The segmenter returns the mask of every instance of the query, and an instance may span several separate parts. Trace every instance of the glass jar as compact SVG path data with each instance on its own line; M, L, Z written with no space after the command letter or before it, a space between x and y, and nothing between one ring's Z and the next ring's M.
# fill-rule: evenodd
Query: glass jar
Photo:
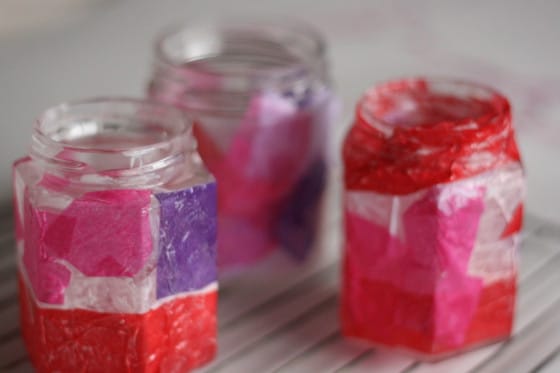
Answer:
M342 327L344 335L368 340L376 344L410 350L427 358L436 358L478 345L509 337L512 326L516 293L517 257L525 191L524 175L511 121L510 106L506 98L493 90L476 84L442 79L410 79L381 84L366 93L357 106L356 119L346 138L343 153L345 168L345 254L342 299Z
M194 25L166 32L157 42L155 66L148 94L153 99L178 106L195 118L195 134L203 160L218 180L219 211L218 260L220 270L227 272L259 262L262 268L289 268L280 264L309 263L321 253L316 249L322 202L327 180L327 168L325 156L327 128L335 107L328 80L323 40L312 30L299 24L266 24L223 22L219 24Z
M182 111L170 106L127 99L99 99L57 106L45 112L34 127L30 154L14 164L14 203L20 287L21 329L30 357L38 372L122 372L187 371L210 360L215 353L217 298L216 266L217 194L215 181L198 159L190 122Z

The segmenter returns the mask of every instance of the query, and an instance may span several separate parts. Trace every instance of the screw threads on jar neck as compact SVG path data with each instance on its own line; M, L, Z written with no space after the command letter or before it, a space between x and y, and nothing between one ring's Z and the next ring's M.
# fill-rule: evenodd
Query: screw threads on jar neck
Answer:
M179 105L195 111L212 110L218 108L223 112L244 110L248 99L253 92L267 90L303 95L310 87L316 84L328 85L324 43L314 30L298 24L285 24L281 25L226 22L219 25L206 24L175 29L162 35L156 45L156 61L152 80L150 84L150 93L152 97Z
M47 110L38 120L33 130L30 156L34 159L42 163L48 171L78 183L122 186L131 185L147 186L162 183L176 173L178 165L184 165L187 158L196 152L196 142L192 134L192 124L181 111L169 106L140 100L116 98L102 98L61 105Z

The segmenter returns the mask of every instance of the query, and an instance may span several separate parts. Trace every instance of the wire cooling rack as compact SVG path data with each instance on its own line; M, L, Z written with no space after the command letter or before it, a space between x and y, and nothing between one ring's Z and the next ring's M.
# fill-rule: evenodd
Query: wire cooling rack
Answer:
M398 373L402 372L457 373L477 372L490 373L560 372L560 227L530 214L526 217L521 254L521 267L514 337L508 341L482 348L433 364L423 363L400 353L373 349L365 345L346 341L340 335L337 316L339 265L335 257L297 274L264 286L228 285L220 289L219 324L219 352L214 362L199 370L210 373L283 372L290 373L357 372ZM11 224L6 220L0 229L0 370L17 373L33 372L19 333L15 252Z

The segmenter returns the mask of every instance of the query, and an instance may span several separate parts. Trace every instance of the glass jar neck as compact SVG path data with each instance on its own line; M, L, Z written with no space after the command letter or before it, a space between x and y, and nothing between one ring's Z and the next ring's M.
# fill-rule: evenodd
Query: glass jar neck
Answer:
M181 96L181 105L193 110L214 109L218 107L223 111L243 111L254 91L272 91L297 97L305 95L310 88L317 84L328 85L324 43L314 30L299 24L266 24L223 22L218 25L214 24L197 25L175 29L164 34L157 42L155 68L150 87L151 93L156 96L166 95L166 101L177 101L177 97Z
M469 133L482 132L497 133L510 128L509 123L511 119L510 106L508 100L498 92L484 86L473 83L444 79L434 79L414 78L388 82L377 86L366 93L359 102L357 109L357 117L359 121L364 123L388 137L392 136L396 132L408 135L412 137L437 131L440 136L431 136L428 142L446 145L457 133L461 136Z
M520 160L520 156L515 142L509 103L506 98L493 90L477 84L440 79L409 79L390 82L375 87L365 94L358 105L355 125L351 129L346 139L343 152L346 166L346 184L349 189L364 189L386 194L405 194L412 193L437 184L450 182L478 175Z
M34 127L30 154L33 159L41 163L47 172L63 178L69 182L100 187L148 187L164 183L174 177L196 151L196 143L192 134L192 125L181 111L172 107L140 100L139 99L97 99L62 105L49 109L39 119Z

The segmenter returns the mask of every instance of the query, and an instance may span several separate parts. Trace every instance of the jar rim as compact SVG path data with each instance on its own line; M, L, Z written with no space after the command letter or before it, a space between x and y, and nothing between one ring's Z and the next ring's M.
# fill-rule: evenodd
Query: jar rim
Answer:
M169 142L177 138L188 135L192 130L193 122L183 111L171 105L146 99L124 97L120 96L113 97L107 96L98 97L67 101L51 107L47 109L38 117L33 127L33 132L34 138L46 145L62 146L66 149L84 152L101 152L106 153L128 151L141 151L165 146ZM168 114L170 118L158 119L159 123L174 127L172 132L169 137L146 144L121 147L117 147L112 149L106 148L95 148L85 145L73 144L55 139L45 131L44 127L50 124L63 120L68 115L74 111L82 109L89 109L93 111L89 115L104 115L109 107L113 110L120 110L131 109L131 112L122 116L123 119L131 119L135 113L140 113L142 109L150 108L159 110Z
M255 76L275 80L281 80L294 78L319 65L324 62L326 51L326 44L320 33L308 24L291 18L267 22L263 20L257 21L240 18L228 18L212 21L197 21L190 23L182 23L171 25L158 34L155 43L155 51L156 63L171 69L184 68L188 62L192 62L216 55L200 49L194 51L192 56L178 61L172 58L166 50L166 45L172 38L183 37L190 32L199 32L219 38L223 38L229 32L237 31L256 32L262 37L267 33L276 34L277 38L268 41L279 44L305 38L310 45L310 49L306 51L308 59L301 58L294 62L285 66L274 66L251 71L251 76ZM205 69L195 65L191 65L187 68L195 73L212 77L223 76L223 72ZM243 77L249 75L246 71L229 71L227 75L233 77ZM285 38L278 38L278 34L282 34Z
M494 89L480 84L457 79L441 78L409 78L389 81L373 87L360 100L356 109L356 121L347 135L343 150L346 170L346 184L348 188L372 190L384 194L401 195L413 193L438 184L451 182L475 176L520 160L511 119L511 109L507 98ZM376 97L376 93L386 88L389 92L388 97ZM432 93L430 85L439 87ZM376 98L379 102L367 102Z
M501 118L504 120L510 116L510 105L508 99L499 91L489 86L464 79L436 76L434 77L410 77L393 80L388 80L375 85L368 89L361 97L356 107L356 116L359 120L372 126L386 134L391 134L396 127L403 128L401 125L390 122L382 116L376 115L373 111L373 106L378 96L389 91L397 92L402 94L411 93L420 87L426 91L428 95L438 93L434 90L441 87L458 90L458 92L475 94L486 100L492 100L491 110L475 115L462 118L456 118L450 117L444 120L436 120L426 124L430 127L435 126L443 122L449 122L458 124L467 121L476 122L484 118L484 123L493 123ZM459 93L450 92L449 96L460 99L462 98ZM419 131L419 126L413 125L408 127ZM407 131L407 126L404 126L404 130ZM463 101L467 102L466 96Z
M196 141L192 132L193 122L187 114L174 106L145 99L118 97L98 97L63 103L48 109L36 120L33 130L30 153L31 158L39 161L54 172L62 174L69 178L75 178L77 183L104 184L108 178L123 185L136 185L140 179L147 176L160 183L162 179L159 175L171 175L176 168L196 152ZM82 178L86 175L101 175L98 181L85 182Z

